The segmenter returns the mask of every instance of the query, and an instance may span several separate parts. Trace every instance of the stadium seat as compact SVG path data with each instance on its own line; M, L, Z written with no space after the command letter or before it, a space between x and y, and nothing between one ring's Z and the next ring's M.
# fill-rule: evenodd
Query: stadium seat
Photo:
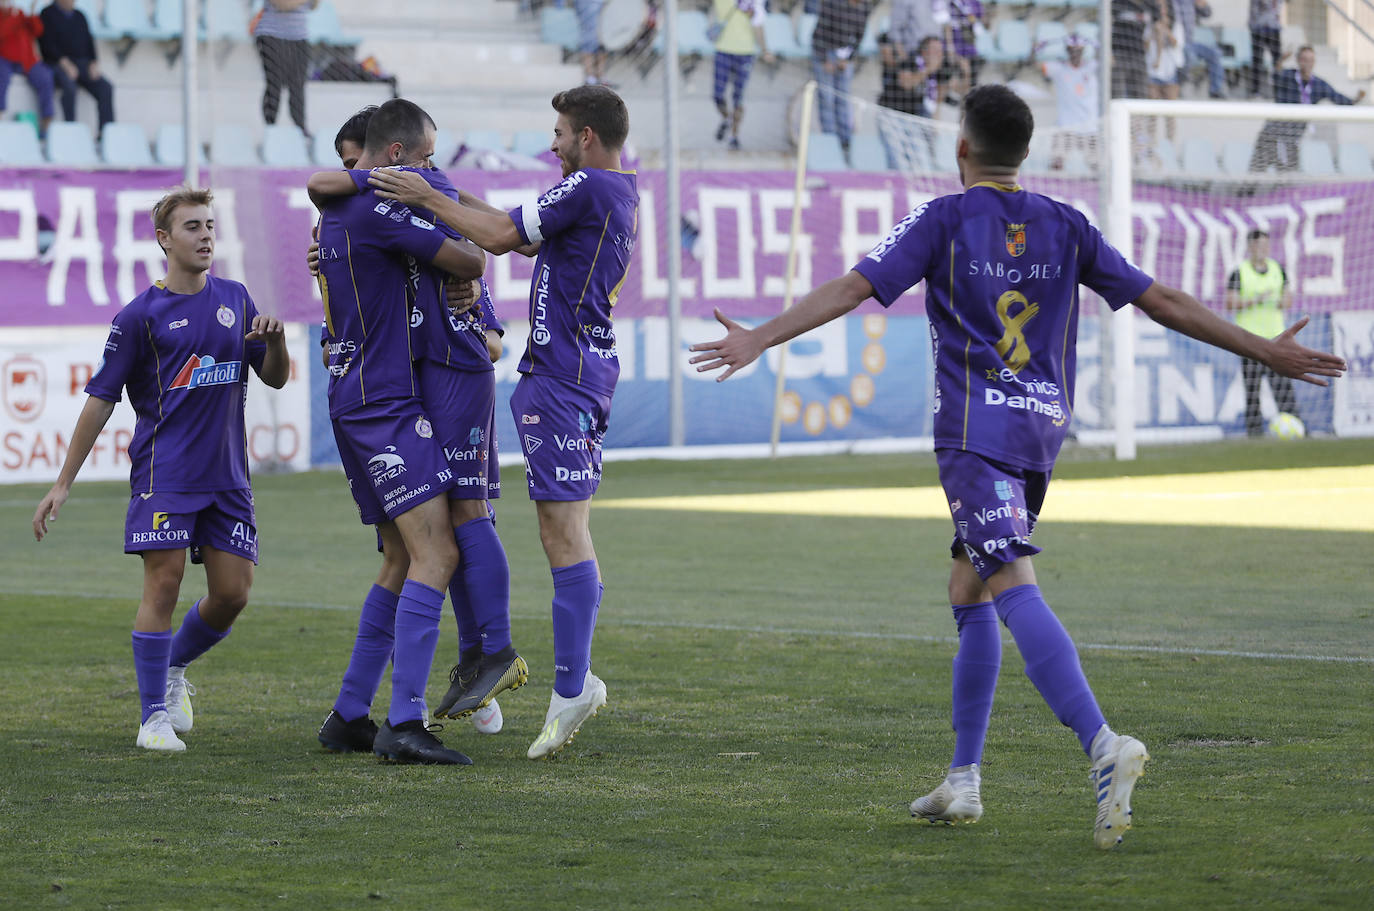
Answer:
M1066 153L1063 161L1061 173L1065 176L1072 177L1084 177L1091 176L1094 172L1083 150L1078 148L1073 148Z
M1221 172L1218 162L1217 153L1210 139L1198 136L1191 136L1186 139L1183 145L1180 168L1187 175L1208 177L1219 176Z
M316 166L324 168L333 168L340 166L340 161L334 146L334 135L321 130L313 135L310 143L312 160Z
M799 18L797 25L797 44L805 51L808 56L812 53L811 49L814 33L818 20L818 13L803 13Z
M1035 47L1037 60L1063 60L1067 58L1067 51L1065 45L1065 40L1068 34L1068 30L1064 23L1056 20L1043 20L1035 27Z
M1222 148L1222 169L1224 174L1235 177L1245 174L1248 170L1253 151L1253 145L1247 141L1234 139L1225 141Z
M1193 32L1193 43L1209 47L1220 48L1215 29L1213 27L1197 25Z
M47 141L48 160L54 164L88 167L96 165L99 161L90 128L83 122L59 122L51 123L48 130Z
M1030 28L1024 21L1013 19L1002 19L997 23L994 46L988 60L994 63L1019 63L1029 58L1032 47Z
M495 130L479 129L467 131L463 141L465 146L471 149L491 151L506 151L508 146L501 133Z
M223 39L238 42L246 42L250 39L249 30L248 7L240 0L206 0L204 10L204 33L207 40Z
M1098 0L1065 0L1065 5L1071 9L1097 9L1099 5Z
M1299 146L1299 171L1306 176L1321 177L1334 176L1337 171L1330 144L1321 140L1311 138L1302 140Z
M1228 26L1222 28L1219 43L1223 51L1222 61L1224 69L1245 69L1251 65L1252 57L1252 49L1250 33L1247 28L1239 26ZM1229 53L1225 52L1229 47Z
M313 44L320 44L332 46L355 47L361 43L362 38L344 33L338 14L331 0L321 0L318 6L309 12L307 18L308 40Z
M1098 23L1090 21L1078 22L1071 31L1090 45L1085 50L1085 55L1092 56L1100 44L1100 27Z
M45 161L40 143L36 131L29 123L18 121L0 121L0 164L15 165L39 165Z
M884 144L878 135L870 133L859 133L852 136L850 152L850 163L854 170L864 172L884 172L892 170Z
M807 170L817 172L831 172L848 170L848 164L836 134L814 133L809 138L807 156Z
M532 157L536 157L549 149L553 140L550 131L542 129L526 129L515 132L509 149L518 154Z
M164 124L157 129L154 145L154 158L162 165L181 168L185 162L185 133L182 124ZM198 143L197 147L198 163L203 166L206 162L203 148Z
M1338 160L1340 172L1345 176L1366 177L1374 177L1374 164L1372 164L1369 150L1364 144L1356 142L1342 142L1338 150Z
M210 159L213 164L220 166L257 166L262 163L250 130L241 124L225 123L217 123L213 126L210 148Z
M890 24L890 16L885 15L880 17L876 16L870 16L863 36L858 47L857 52L860 57L877 57L879 52L878 43L878 37L889 30Z
M103 17L103 34L95 34L95 22L91 23L94 38L111 38L126 37L139 39L161 37L154 29L150 22L146 0L106 0Z
M570 5L563 7L546 7L541 10L540 19L540 39L545 43L557 45L569 52L578 51L579 25L575 10Z
M769 51L781 59L801 59L809 57L811 53L809 47L802 47L797 40L790 16L785 13L768 13L763 27L765 43Z
M312 164L305 137L301 130L293 124L273 124L265 126L262 147L262 162L268 166L285 168L292 167L307 168Z
M151 34L147 37L169 40L180 37L183 30L183 17L184 9L183 0L155 0L153 10Z
M101 158L108 165L128 167L148 167L154 165L149 142L143 129L139 124L114 122L106 125L102 131L100 141Z
M677 32L678 49L681 55L709 56L714 54L714 47L708 36L708 20L705 12L698 10L683 10L678 13Z
M1178 173L1180 165L1177 151L1173 142L1166 137L1161 137L1158 141L1155 148L1155 158L1158 163L1160 172L1167 174Z
M106 26L101 8L103 4L98 0L77 0L75 5L85 16L93 38L98 41L119 38L119 34L111 32Z

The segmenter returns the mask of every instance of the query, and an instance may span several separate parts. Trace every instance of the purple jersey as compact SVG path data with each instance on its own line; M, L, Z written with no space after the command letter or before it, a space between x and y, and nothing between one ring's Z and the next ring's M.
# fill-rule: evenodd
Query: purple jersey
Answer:
M623 284L636 239L638 200L635 173L601 169L575 171L531 206L516 207L509 213L524 243L540 243L531 288L529 342L517 369L523 374L555 377L609 396L613 393L619 370L611 312Z
M485 281L481 280L481 301L463 314L456 315L449 312L444 289L446 274L423 263L417 263L412 289L410 325L412 354L416 359L425 359L466 371L494 371L486 344L485 331L490 328L501 332ZM455 201L459 200L458 192L443 172L437 169L401 168L416 172L425 178L429 184ZM426 210L415 210L418 216L433 223L448 237L461 241L463 237ZM367 182L370 171L356 169L348 172L359 190L364 193L371 189Z
M243 284L207 275L204 289L194 294L176 294L155 283L115 315L101 361L85 390L90 395L116 403L125 387L138 420L129 450L131 465L131 488L134 494L211 492L249 488L244 412L248 367L261 370L266 351L265 343L244 340L258 311Z
M936 378L934 438L936 447L967 450L1026 469L1044 471L1051 468L1065 436L1072 412L1075 375L1079 283L1086 284L1116 310L1140 296L1153 280L1124 259L1077 210L1038 194L978 183L961 194L942 197L916 207L854 268L873 285L876 298L886 307L921 280L926 279L926 306L933 342Z
M444 235L434 224L398 202L381 199L370 192L335 199L322 211L317 238L320 245L319 281L327 330L333 341L328 344L330 377L328 391L331 418L360 406L419 395L412 367L409 303L420 274L419 264L429 264L444 242Z

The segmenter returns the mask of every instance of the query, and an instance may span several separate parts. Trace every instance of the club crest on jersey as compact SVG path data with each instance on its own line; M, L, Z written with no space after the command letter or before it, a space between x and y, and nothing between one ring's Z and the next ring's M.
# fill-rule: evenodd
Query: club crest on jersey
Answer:
M1018 257L1024 253L1026 240L1026 224L1008 224L1006 229L1005 242L1007 252L1014 257Z
M234 311L226 305L222 304L218 309L216 314L218 322L226 328L231 328L235 325L236 317Z
M433 435L433 431L431 423L422 416L416 419L415 430L418 436L425 439L430 439Z
M232 384L239 382L241 363L237 361L218 363L210 355L200 356L193 354L175 377L168 389L192 389L207 386Z

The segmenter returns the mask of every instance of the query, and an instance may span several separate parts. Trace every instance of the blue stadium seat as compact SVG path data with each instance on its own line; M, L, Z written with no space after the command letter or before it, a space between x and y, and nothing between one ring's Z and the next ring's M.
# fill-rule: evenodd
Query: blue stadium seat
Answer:
M1097 9L1099 5L1098 0L1066 0L1064 5L1072 9Z
M148 37L168 40L181 37L183 29L183 0L154 0L154 6L151 33Z
M486 129L468 130L464 138L464 143L468 148L472 149L501 152L507 150L508 145L499 131Z
M545 43L557 45L570 52L578 50L579 38L579 25L576 13L571 6L559 7L546 7L541 10L540 19L540 40Z
M677 32L678 49L681 55L709 56L714 54L714 46L707 36L708 20L705 12L698 10L683 10L678 13Z
M18 121L0 121L0 164L15 165L39 165L45 161L40 143L35 129L29 123Z
M182 124L163 124L158 128L154 143L154 156L158 163L171 167L183 167L185 160L185 133ZM198 164L202 165L206 163L204 151L198 144L197 149Z
M1250 66L1252 59L1252 49L1250 33L1247 28L1238 26L1228 26L1222 28L1219 43L1223 48L1230 47L1231 53L1223 53L1222 62L1225 69L1244 69Z
M1090 45L1086 50L1087 54L1091 54L1100 44L1100 27L1098 23L1090 21L1078 22L1071 31Z
M768 13L763 27L765 43L769 51L781 59L804 59L811 55L810 48L801 46L797 39L790 16L784 13Z
M850 161L853 170L864 172L884 172L892 170L884 144L878 135L870 133L857 133L851 138Z
M93 36L100 38L115 38L120 37L143 38L162 37L153 28L150 22L146 0L106 0L103 19L104 26L101 34L95 36L95 27L92 23Z
M515 132L509 148L515 153L532 157L536 157L551 147L552 137L550 131L542 129L526 129Z
M319 131L312 136L310 144L311 148L311 157L315 165L322 168L332 168L339 167L341 163L334 146L334 135L325 131Z
M247 5L241 0L206 0L204 10L204 35L209 40L225 39L236 42L246 42L250 39L247 10Z
M1031 33L1029 27L1024 21L1013 19L1002 19L997 22L994 48L988 58L991 63L1019 63L1029 58L1032 47Z
M1180 167L1184 173L1193 176L1213 177L1222 175L1219 166L1217 152L1210 139L1198 136L1191 136L1186 139L1183 145Z
M311 43L334 46L355 47L361 43L361 37L350 35L344 32L336 10L331 0L321 0L318 6L307 15L308 39Z
M835 134L815 133L809 136L807 156L807 170L815 172L831 172L848 170L848 165L838 138Z
M1330 144L1324 141L1309 138L1301 141L1299 145L1299 171L1306 176L1321 177L1334 176L1337 171Z
M1338 149L1338 160L1340 172L1345 176L1366 177L1374 177L1374 164L1372 164L1369 149L1363 143L1353 142L1342 142Z
M47 138L48 160L54 164L85 167L95 166L99 161L90 128L83 122L59 122L50 123Z
M1235 139L1224 141L1222 149L1222 171L1228 176L1239 176L1245 174L1248 170L1253 151L1252 143L1242 140Z
M128 167L149 167L154 164L149 143L143 128L139 124L114 122L106 125L101 132L100 145L101 158L109 165Z
M250 130L241 124L225 123L215 123L212 130L210 149L210 159L213 164L221 166L257 166L262 163Z
M85 15L93 38L98 41L113 39L121 36L116 33L112 33L105 25L101 2L97 0L77 0L75 7Z
M1069 31L1064 23L1056 20L1042 20L1035 28L1035 45L1037 60L1063 60L1067 58L1067 51L1064 43Z
M857 52L860 57L875 57L879 55L878 37L889 30L890 24L890 16L885 15L880 17L870 15L862 38L858 47Z
M305 136L295 124L273 124L265 126L262 147L262 159L264 164L274 167L310 167L312 163Z

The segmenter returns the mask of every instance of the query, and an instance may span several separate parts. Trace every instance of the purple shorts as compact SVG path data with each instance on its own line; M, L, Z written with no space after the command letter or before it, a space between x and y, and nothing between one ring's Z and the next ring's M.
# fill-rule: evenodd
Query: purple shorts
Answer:
M611 397L549 377L523 375L511 396L511 409L523 452L530 499L536 501L578 501L590 499L597 490L602 472L602 444L608 425Z
M132 496L126 517L125 536L125 553L141 553L145 551L192 548L193 562L200 562L199 549L209 547L257 562L258 546L252 492L248 488L216 492L139 494Z
M1005 464L974 453L960 450L942 449L936 452L939 475L957 530L951 548L951 556L966 554L981 579L985 581L1005 565L1022 556L1029 556L1041 552L1030 541L1050 478L1050 472L1032 471Z
M443 449L419 399L404 399L359 409L334 417L332 423L341 461L363 524L372 525L396 517L434 497L446 493L453 485L453 473L445 463Z
M450 499L485 499L499 497L499 476L493 431L495 398L495 374L491 371L468 371L451 368L432 361L420 360L415 363L424 409L432 418L435 437L442 445L448 468L452 471L454 485L448 494Z

